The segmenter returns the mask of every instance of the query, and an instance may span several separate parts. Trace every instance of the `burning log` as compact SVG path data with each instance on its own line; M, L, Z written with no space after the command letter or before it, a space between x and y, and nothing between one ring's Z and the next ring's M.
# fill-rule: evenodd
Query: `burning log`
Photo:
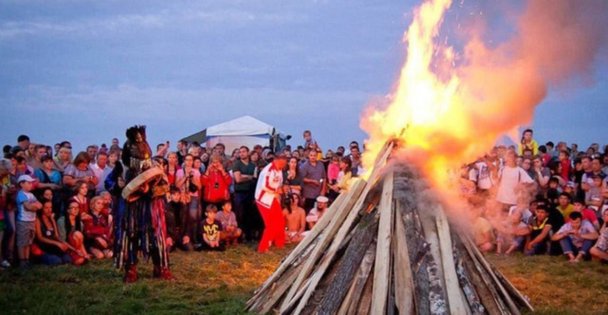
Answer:
M338 198L307 237L284 260L274 273L254 294L247 304L247 310L259 313L306 314L519 314L521 309L532 310L531 304L499 272L488 263L468 236L450 223L440 202L430 192L428 185L412 166L403 164L389 165L388 160L394 144L389 142L379 156L368 180L358 180L351 190Z

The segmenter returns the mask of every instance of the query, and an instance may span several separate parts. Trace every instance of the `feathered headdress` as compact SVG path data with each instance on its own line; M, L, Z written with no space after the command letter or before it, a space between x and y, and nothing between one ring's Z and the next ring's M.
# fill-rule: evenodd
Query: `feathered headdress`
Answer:
M136 143L136 137L137 133L140 133L144 141L146 141L146 126L144 125L136 125L131 127L126 130L126 136L128 140L132 143Z

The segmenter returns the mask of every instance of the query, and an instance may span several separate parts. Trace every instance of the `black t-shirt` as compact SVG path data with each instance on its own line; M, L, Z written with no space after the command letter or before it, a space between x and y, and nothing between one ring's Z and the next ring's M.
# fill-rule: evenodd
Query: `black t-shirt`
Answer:
M239 158L234 164L232 168L233 172L240 172L241 175L254 175L255 169L255 165L250 160L248 164L244 164ZM255 186L256 180L250 180L238 184L235 180L234 186L235 192L248 192L253 190Z
M219 234L222 229L221 223L215 219L213 223L210 223L206 220L204 220L203 225L203 234L206 235L206 238L211 241L219 240L220 234Z

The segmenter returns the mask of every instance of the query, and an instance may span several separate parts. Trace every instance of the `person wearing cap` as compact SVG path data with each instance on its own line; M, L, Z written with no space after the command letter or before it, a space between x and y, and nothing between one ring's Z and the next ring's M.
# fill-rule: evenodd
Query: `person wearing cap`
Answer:
M17 206L16 229L18 254L20 261L20 266L25 267L29 266L30 247L34 241L35 230L36 212L42 208L42 205L31 192L33 188L33 182L36 182L30 175L21 175L18 179L20 190L18 191L16 200Z
M316 198L316 207L312 209L306 217L306 222L308 223L309 229L312 229L316 223L320 220L325 213L327 209L329 200L326 196L320 196Z
M258 248L258 252L262 253L267 252L272 244L280 248L284 247L285 239L285 222L282 211L281 202L281 195L283 191L283 170L286 165L286 156L279 152L270 164L263 168L259 175L255 193L255 198L257 206L265 226Z

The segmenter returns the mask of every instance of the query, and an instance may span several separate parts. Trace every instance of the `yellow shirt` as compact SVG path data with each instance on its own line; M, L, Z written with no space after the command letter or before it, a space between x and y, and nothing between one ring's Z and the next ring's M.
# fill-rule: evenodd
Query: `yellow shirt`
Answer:
M570 212L571 214L574 210L574 208L572 204L568 204L568 206L564 209L563 209L559 206L557 206L558 211L562 214L564 219L566 220L569 218Z

